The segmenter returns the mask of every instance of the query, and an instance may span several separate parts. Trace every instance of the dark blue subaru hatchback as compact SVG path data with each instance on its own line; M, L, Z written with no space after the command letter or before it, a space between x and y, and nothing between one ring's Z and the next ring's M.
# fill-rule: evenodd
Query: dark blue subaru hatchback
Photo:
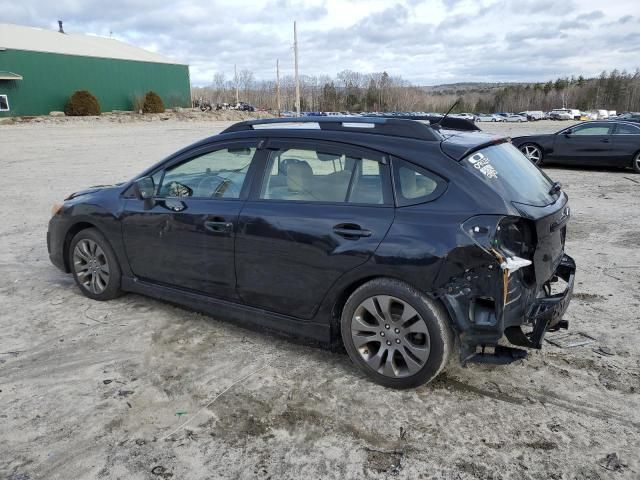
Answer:
M563 251L570 211L566 194L507 140L475 131L454 130L410 120L378 118L316 117L311 118L258 120L239 123L216 135L181 150L122 185L94 187L72 195L54 209L47 238L52 263L73 276L84 295L96 300L110 300L126 292L146 294L240 322L307 337L335 347L342 343L355 364L374 381L386 386L405 389L433 380L454 354L463 362L509 363L526 355L524 348L540 348L545 332L569 326L562 318L572 294L575 264ZM497 345L504 336L512 346Z

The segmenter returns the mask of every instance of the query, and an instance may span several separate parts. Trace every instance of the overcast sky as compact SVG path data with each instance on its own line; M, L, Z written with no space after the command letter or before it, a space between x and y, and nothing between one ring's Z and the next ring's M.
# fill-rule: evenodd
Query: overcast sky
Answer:
M385 70L422 86L465 81L541 81L572 74L588 76L616 68L632 71L640 66L640 0L375 0L177 0L169 2L154 0L0 0L0 21L54 29L62 18L67 32L99 34L113 37L188 63L193 85L209 85L215 72L223 72L231 78L235 62L240 69L250 69L258 79L274 79L276 58L280 59L282 75L293 73L292 22L297 19L300 56L300 73L311 75L334 74L345 69L369 72Z

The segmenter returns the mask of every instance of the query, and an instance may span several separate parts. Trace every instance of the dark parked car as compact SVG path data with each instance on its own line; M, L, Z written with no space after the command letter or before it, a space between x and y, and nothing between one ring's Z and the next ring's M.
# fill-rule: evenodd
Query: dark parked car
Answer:
M524 154L530 160L537 165L544 163L555 163L573 165L598 166L630 167L640 174L640 124L625 121L612 120L610 121L589 121L577 124L561 130L556 133L520 137L516 137L512 141Z
M95 300L111 300L126 291L149 295L237 321L305 336L336 347L342 342L352 360L372 379L385 386L404 388L430 381L443 369L458 344L461 361L508 363L527 354L525 350L497 345L503 336L516 346L540 348L545 331L568 327L562 317L570 300L576 266L564 252L566 225L570 215L566 194L504 138L496 138L480 132L447 130L410 120L356 117L295 118L296 128L285 128L290 119L256 120L235 124L220 134L194 144L161 161L126 183L91 188L71 195L54 209L47 237L51 261L65 272L72 273L82 293Z

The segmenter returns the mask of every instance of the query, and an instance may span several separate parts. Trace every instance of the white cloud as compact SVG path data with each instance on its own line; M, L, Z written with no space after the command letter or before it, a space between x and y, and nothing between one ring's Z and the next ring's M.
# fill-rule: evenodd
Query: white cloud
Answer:
M437 84L456 81L535 81L573 74L594 75L614 68L632 70L640 66L640 3L636 0L615 0L602 9L600 0L380 0L179 0L163 3L152 0L112 0L107 4L99 0L31 0L20 3L10 0L0 0L1 21L57 29L56 20L63 19L67 31L108 35L189 63L192 81L197 85L209 84L215 72L223 72L230 78L235 62L240 69L251 69L257 79L273 79L276 57L285 75L292 72L292 21L298 20L301 73L309 75L332 75L344 69L378 71L387 70L391 75L401 76L415 84Z

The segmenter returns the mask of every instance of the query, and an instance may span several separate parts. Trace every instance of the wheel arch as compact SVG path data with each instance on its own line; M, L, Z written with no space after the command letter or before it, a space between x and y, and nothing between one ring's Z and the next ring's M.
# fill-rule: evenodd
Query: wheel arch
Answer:
M633 168L634 168L634 163L640 154L640 149L638 149L638 150L634 152L631 158L630 166Z
M349 283L344 287L338 293L331 309L331 316L330 343L333 349L342 349L343 347L340 323L343 309L349 297L359 288L363 285L371 281L381 279L389 279L399 281L424 294L429 297L432 301L442 306L443 310L447 315L449 324L453 331L456 332L455 322L452 319L450 310L444 302L431 292L425 292L404 279L393 275L383 274L365 276Z
M72 239L80 232L87 229L94 228L104 235L104 233L93 223L83 220L75 223L67 230L64 241L63 246L63 257L65 269L67 273L71 273L70 254L70 247Z

